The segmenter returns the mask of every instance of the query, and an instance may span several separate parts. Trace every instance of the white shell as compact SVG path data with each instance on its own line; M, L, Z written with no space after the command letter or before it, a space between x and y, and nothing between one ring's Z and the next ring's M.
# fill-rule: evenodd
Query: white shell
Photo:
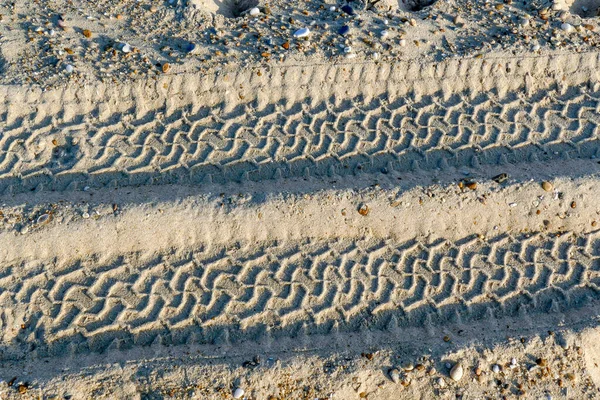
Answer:
M233 395L234 399L241 399L245 392L242 388L237 388L234 392Z
M398 369L394 368L389 371L390 380L391 379L394 383L398 383L400 380L400 373Z
M450 377L456 382L460 381L464 374L463 366L459 363L458 363L454 365L450 371Z
M294 36L298 38L307 37L310 33L310 32L309 28L305 27L298 30L294 33Z
M566 32L569 33L573 32L575 30L574 26L568 23L564 23L561 25L561 29Z

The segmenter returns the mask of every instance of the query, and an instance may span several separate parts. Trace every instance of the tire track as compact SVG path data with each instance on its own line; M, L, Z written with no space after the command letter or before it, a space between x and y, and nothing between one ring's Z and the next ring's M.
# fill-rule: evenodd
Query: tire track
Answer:
M279 337L328 333L338 329L349 331L443 324L449 322L466 322L483 318L563 311L592 303L600 290L600 231L588 235L560 234L501 235L486 242L475 236L453 241L439 239L429 242L416 239L401 243L390 240L309 240L197 249L161 255L133 253L110 259L94 258L72 262L53 260L1 265L0 270L3 358L21 357L23 351L33 351L38 356L62 354L66 351L102 351L110 346L121 348L158 343L233 343L246 340L275 340Z

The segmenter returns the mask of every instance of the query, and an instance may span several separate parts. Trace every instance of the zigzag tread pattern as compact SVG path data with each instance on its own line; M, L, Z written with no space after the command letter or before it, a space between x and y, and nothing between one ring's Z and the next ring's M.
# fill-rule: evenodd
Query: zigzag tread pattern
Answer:
M586 235L561 234L502 235L487 241L469 237L453 242L441 239L428 242L413 240L405 243L377 240L308 240L290 243L267 243L245 247L238 245L158 256L130 254L107 260L97 258L66 263L55 259L0 266L0 324L2 335L2 358L18 357L23 350L45 356L64 352L66 347L74 351L102 351L111 345L123 348L160 343L230 343L256 337L263 339L345 330L384 329L541 312L565 310L595 301L600 289L600 230Z
M463 92L444 97L443 93L427 96L408 95L392 100L385 94L367 100L364 96L342 99L333 97L313 104L310 98L262 105L257 102L242 104L227 112L225 103L213 107L190 104L169 112L165 109L152 109L141 115L135 108L100 118L102 111L100 106L90 113L70 118L68 123L60 123L62 110L56 118L39 119L35 112L6 126L0 139L0 191L9 192L39 189L65 190L84 185L95 187L166 183L226 182L249 180L257 181L282 177L325 176L392 169L402 171L414 169L520 162L527 160L548 160L560 157L590 157L599 152L598 133L600 93L581 86L560 92L544 90L527 96L518 91L500 95L492 91L475 94Z

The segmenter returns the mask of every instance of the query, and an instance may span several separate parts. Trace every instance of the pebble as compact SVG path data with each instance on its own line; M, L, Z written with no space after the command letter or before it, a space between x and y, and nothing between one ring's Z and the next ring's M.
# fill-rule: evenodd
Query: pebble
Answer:
M334 6L330 6L329 11L334 12L332 11L336 11L337 8Z
M385 30L384 30L382 31L381 31L380 35L382 39L384 39L388 37L389 35L389 31Z
M439 378L438 378L437 382L440 387L440 388L444 388L446 385L446 384L445 380L441 377Z
M546 181L545 181L543 182L542 183L542 188L547 192L549 192L553 190L553 186L550 182Z
M260 11L258 7L255 7L250 9L249 14L252 16L256 16L260 15L261 12Z
M539 51L541 48L542 47L538 44L536 44L532 47L532 51Z
M310 32L309 28L305 27L298 30L294 33L294 37L300 38L305 37L307 37L310 33Z
M456 382L460 381L463 376L464 372L462 365L460 363L456 363L452 368L449 373L451 378L452 379Z
M406 46L406 42L407 43L405 39L401 39L399 42L399 45L403 47Z
M561 25L561 29L567 33L571 33L572 32L575 30L574 26L568 23L564 23Z
M347 25L343 25L338 31L339 34L341 35L345 35L349 33L350 29L351 28Z
M126 43L124 44L123 45L121 49L123 53L130 53L132 50L130 45Z
M500 366L498 364L494 364L492 367L492 371L495 373L499 373L500 371Z
M400 381L400 373L398 369L394 368L392 369L390 369L388 373L391 380L395 383L399 383Z
M241 388L237 388L233 393L233 397L236 399L239 399L244 395L245 391Z
M67 64L65 68L65 71L69 74L71 74L74 70L74 69L73 65L69 64Z
M359 209L358 211L360 215L365 216L367 216L368 215L370 210L368 206L366 204L362 204Z

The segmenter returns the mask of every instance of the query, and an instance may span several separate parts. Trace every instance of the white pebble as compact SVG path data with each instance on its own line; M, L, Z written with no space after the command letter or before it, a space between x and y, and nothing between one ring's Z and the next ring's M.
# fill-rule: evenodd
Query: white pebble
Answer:
M67 66L66 64L65 71L70 74L71 73L75 70L74 69L73 65L69 64Z
M345 58L350 59L356 58L356 53L347 53L345 56Z
M500 371L500 366L498 364L494 364L492 367L492 371L495 373L499 373Z
M352 51L352 47L350 46L346 46L348 47L345 47L343 51L345 52L343 53L350 53Z
M459 380L463 377L464 371L462 365L458 363L454 365L450 371L450 377L456 382L461 381Z
M536 52L540 50L541 48L542 47L538 44L536 44L532 47L532 51L536 51Z
M511 361L511 365L517 365L517 360L514 358L512 358Z
M381 30L380 36L381 34L381 38L385 39L386 38L389 36L389 31L385 30L383 30L382 32Z
M310 29L305 27L298 30L294 33L294 36L298 38L307 37L310 33Z
M390 380L391 379L394 383L398 383L400 380L400 373L398 369L394 368L389 371Z
M233 394L233 396L235 399L239 399L244 395L245 391L241 388L236 388Z
M567 33L571 33L572 32L575 30L574 26L568 23L564 23L561 25L561 29Z
M441 377L439 378L438 378L437 382L440 387L440 388L444 388L446 385L446 384L445 380Z
M405 39L401 39L399 42L399 45L403 47L406 46L406 41Z
M252 16L258 16L260 13L260 11L258 7L255 7L250 9L249 14Z
M334 6L330 6L329 11L336 11L336 7Z
M126 43L122 46L122 51L125 53L130 53L131 51L132 50L130 45Z

